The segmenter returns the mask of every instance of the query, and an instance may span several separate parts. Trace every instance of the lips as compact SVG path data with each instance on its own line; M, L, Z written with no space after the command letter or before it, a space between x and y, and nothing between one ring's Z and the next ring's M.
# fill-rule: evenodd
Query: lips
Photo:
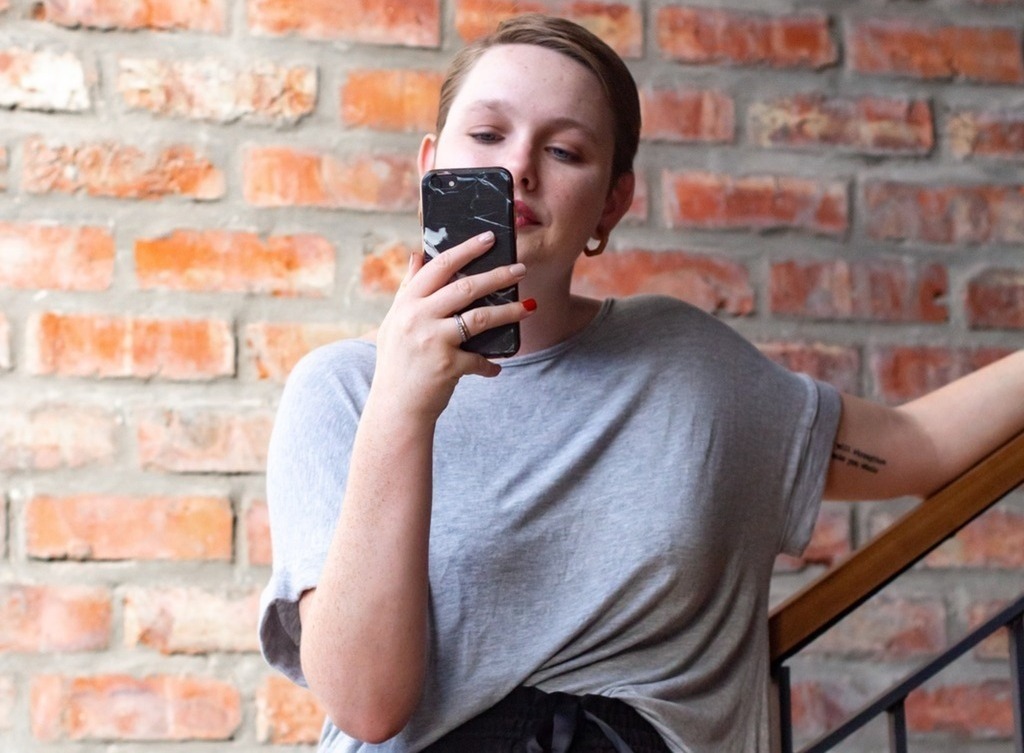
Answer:
M525 202L519 201L515 201L515 220L517 229L526 226L539 224L538 219L531 209L527 206Z

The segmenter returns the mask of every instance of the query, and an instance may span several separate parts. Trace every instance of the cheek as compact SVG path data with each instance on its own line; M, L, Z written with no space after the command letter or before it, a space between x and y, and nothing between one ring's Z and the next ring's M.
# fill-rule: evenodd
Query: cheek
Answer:
M481 167L487 166L471 152L466 150L448 149L438 149L435 155L434 168L441 169Z
M605 191L595 189L596 181L592 180L574 182L559 190L559 204L566 209L566 214L574 223L578 223L588 232L596 225L601 216L606 197Z
M472 144L447 138L443 134L438 140L435 154L434 167L440 169L468 167L479 167L490 166L490 162L485 162L485 157L481 153L481 149L474 149Z

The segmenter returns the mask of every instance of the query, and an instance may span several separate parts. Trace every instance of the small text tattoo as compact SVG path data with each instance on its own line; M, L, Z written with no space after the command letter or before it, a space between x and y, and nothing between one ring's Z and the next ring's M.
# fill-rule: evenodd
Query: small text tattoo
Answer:
M832 455L832 459L847 466L873 473L878 473L888 462L884 459L842 443L835 443Z

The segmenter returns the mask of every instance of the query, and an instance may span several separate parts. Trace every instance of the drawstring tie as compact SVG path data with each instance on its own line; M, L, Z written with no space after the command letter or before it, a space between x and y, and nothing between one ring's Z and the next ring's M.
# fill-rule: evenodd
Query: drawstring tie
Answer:
M550 695L555 700L551 714L540 722L534 735L527 743L526 753L568 753L575 737L577 728L585 724L585 720L593 722L611 743L617 753L634 753L622 738L609 725L582 706L580 697L565 693L557 692Z

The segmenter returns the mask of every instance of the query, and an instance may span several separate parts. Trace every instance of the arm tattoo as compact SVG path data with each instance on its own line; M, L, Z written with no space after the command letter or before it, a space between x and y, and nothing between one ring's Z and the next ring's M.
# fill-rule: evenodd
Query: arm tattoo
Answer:
M871 473L877 473L888 463L885 459L865 452L857 448L853 448L849 445L836 442L832 454L832 459L849 467L859 469Z

